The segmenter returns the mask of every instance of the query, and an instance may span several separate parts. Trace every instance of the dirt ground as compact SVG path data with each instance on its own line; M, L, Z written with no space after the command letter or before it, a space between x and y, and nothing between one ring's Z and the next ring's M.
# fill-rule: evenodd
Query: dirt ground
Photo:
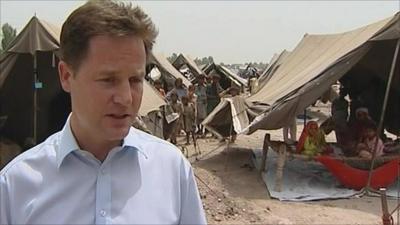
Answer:
M307 203L284 202L270 198L266 186L251 161L251 148L262 148L263 139L266 131L258 131L250 135L240 135L234 144L222 143L211 137L198 140L198 145L203 154L195 158L193 145L186 146L189 158L194 168L198 184L209 224L382 224L381 198L365 196L359 198L305 202ZM269 131L272 139L278 140L282 139L282 130ZM320 107L311 113L324 119L326 108ZM398 205L398 200L388 200L389 210L393 210ZM299 136L303 127L300 121L297 131ZM334 135L329 135L326 141L335 141ZM399 215L395 213L393 217L397 225ZM184 144L184 138L182 137L177 141Z
M253 166L250 159L251 155L251 148L261 148L265 132L257 132L249 136L239 136L235 144L221 143L217 140L210 137L205 139L199 139L198 144L203 154L195 158L193 145L187 146L189 153L189 160L192 162L209 224L381 224L381 198L364 196L360 198L320 201L314 201L305 203L281 202L270 198L266 187L260 177L259 173ZM394 209L397 204L397 200L389 200L389 209ZM393 214L396 222L397 214Z
M198 145L203 154L195 157L193 145L183 145L185 139L182 135L177 142L186 149L187 157L192 164L209 224L355 224L382 224L381 215L381 198L364 196L360 198L320 201L315 201L303 203L286 202L270 199L266 186L250 160L252 148L261 148L266 131L258 131L250 135L240 135L234 144L222 143L211 137L203 139L198 139ZM309 113L323 120L327 107L321 107ZM273 140L282 140L282 130L269 131ZM398 205L398 200L389 200L389 209L393 210ZM298 138L303 126L300 120L298 121ZM6 146L2 143L0 149L10 149L15 146ZM393 216L396 224L400 215L395 213ZM329 135L326 140L334 142L334 136ZM12 157L11 153L6 152L7 156Z

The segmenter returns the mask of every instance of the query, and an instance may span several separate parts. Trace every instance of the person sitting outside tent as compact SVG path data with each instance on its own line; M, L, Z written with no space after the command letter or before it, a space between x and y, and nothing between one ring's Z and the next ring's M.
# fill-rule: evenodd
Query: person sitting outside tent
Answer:
M161 97L165 97L166 94L164 89L162 88L162 84L161 80L158 79L154 81L154 86L157 91L163 96Z
M203 133L203 127L200 123L206 118L207 114L207 87L205 83L205 75L201 74L198 77L198 82L195 87L195 93L197 96L196 102L197 114L197 121L196 121L198 128L198 134L202 135Z
M191 101L190 103L188 96L183 96L182 99L182 110L183 108L182 115L183 127L186 134L186 144L189 145L190 143L190 135L192 135L194 141L195 138L194 135L195 130L196 112L196 110L194 105Z
M213 74L211 84L208 85L206 90L207 96L207 115L210 114L219 103L220 101L220 95L219 95L223 90L219 83L220 77L218 74Z
M296 147L297 151L297 153L300 153L306 155L310 157L316 156L322 154L326 154L332 152L332 150L327 144L325 140L325 136L323 132L319 129L318 124L317 122L313 121L309 121L306 125L306 126L303 130L298 143Z
M384 145L382 141L377 134L377 128L374 122L369 122L365 124L365 127L362 133L362 136L359 143L358 143L356 147L356 151L359 157L367 159L372 159L373 154L375 147L376 149L376 155L377 157L382 155L383 153Z
M362 137L364 130L368 124L373 123L375 123L371 118L369 115L369 112L367 108L365 107L361 107L357 109L356 110L355 117L356 117L354 121L353 122L349 124L349 130L348 134L352 136L353 142L359 142L359 141Z
M347 143L346 139L348 127L347 128L348 110L349 105L345 97L347 94L347 90L343 88L341 88L339 93L339 97L337 98L332 102L331 109L332 118L334 123L334 128L338 145L341 146L345 146Z
M181 100L183 96L187 96L188 92L186 88L185 88L183 84L183 80L181 78L177 78L175 81L175 87L168 92L166 98L168 100L170 100L171 96L172 93L176 93L178 97L179 100Z
M170 96L171 100L168 104L172 112L178 115L178 118L172 122L171 127L172 125L172 129L170 139L171 143L176 144L177 142L176 138L178 135L181 129L182 120L182 116L183 108L182 103L178 101L178 97L177 93L173 92L171 92Z

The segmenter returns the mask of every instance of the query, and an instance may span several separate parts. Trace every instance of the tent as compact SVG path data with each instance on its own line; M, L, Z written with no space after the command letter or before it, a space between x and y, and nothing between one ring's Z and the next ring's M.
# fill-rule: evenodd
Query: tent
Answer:
M292 52L285 50L283 50L279 55L275 53L268 66L260 76L258 79L258 88L260 89L269 81L271 77L276 71L284 62L290 54Z
M59 44L59 28L35 17L33 17L0 57L0 115L8 117L1 131L1 135L11 139L22 145L28 137L33 139L34 142L39 142L45 139L48 135L61 128L69 111L69 97L62 91L57 72L57 66L58 60L56 56Z
M243 91L246 86L247 88L247 80L237 75L232 72L227 68L225 66L214 64L216 63L212 63L203 69L204 73L205 73L209 76L213 74L217 74L221 77L220 82L221 87L224 89L230 88L232 84L234 84L238 87L240 87L242 91Z
M17 142L18 144L23 145L27 138L33 138L35 142L41 142L51 134L61 129L71 110L70 105L70 96L62 90L57 69L60 29L57 27L35 17L33 17L10 45L8 49L0 57L0 116L7 116L6 122L2 128L0 136L4 136ZM147 116L148 114L158 110L160 106L165 104L164 99L145 81L143 89L143 99L139 113L142 116Z
M190 84L191 86L191 82L185 77L169 62L165 56L161 54L151 53L149 57L149 63L148 63L151 68L151 69L155 67L161 72L161 79L163 79L167 86L165 89L168 90L172 89L174 87L174 83L177 78L181 78L183 80L183 84L188 88Z
M186 55L181 53L175 60L172 64L177 70L178 70L184 66L185 64L189 69L190 71L194 76L196 79L201 73L202 75L202 70L201 70L190 56Z
M290 119L301 113L327 91L333 84L339 80L357 95L363 94L372 116L375 121L379 121L385 89L387 85L397 41L400 37L400 14L398 13L392 17L345 33L322 35L305 35L298 45L287 57L278 69L271 76L270 80L256 93L245 100L248 108L242 110L234 109L237 113L231 117L237 117L241 123L240 127L245 127L240 133L250 134L259 129L267 130L278 129L290 123ZM384 125L389 132L400 135L400 84L399 59L397 59L385 116ZM206 120L205 126L211 126L218 118L211 118L219 112L212 112ZM255 117L248 111L253 108L257 108L262 111ZM235 125L234 121L227 121L223 122ZM227 110L217 106L215 110ZM224 104L231 107L236 104ZM246 126L246 121L251 121Z
M400 36L400 13L378 22L344 33L324 35L310 35L306 34L300 42L261 90L247 99L250 102L268 104L270 108L255 118L243 132L249 134L259 129L267 130L280 128L290 123L289 120L304 111L304 109L319 98L333 84L340 79L348 87L357 94L364 94L369 96L365 100L370 109L373 119L377 121L382 108L383 97L392 64L396 43ZM397 60L385 119L385 126L388 131L399 135L400 129L400 85L399 60Z

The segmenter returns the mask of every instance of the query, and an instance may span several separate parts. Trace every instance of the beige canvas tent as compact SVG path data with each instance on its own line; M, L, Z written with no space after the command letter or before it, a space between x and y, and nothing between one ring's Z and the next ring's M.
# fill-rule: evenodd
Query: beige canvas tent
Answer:
M192 74L196 77L202 74L202 70L201 70L190 56L181 53L175 60L172 64L178 71L182 66L186 65L190 70Z
M378 80L382 81L384 88L388 78L396 43L400 36L399 27L400 27L399 12L394 16L386 19L345 33L325 35L305 35L297 46L272 76L268 83L257 93L250 97L249 101L271 105L270 109L260 115L245 129L245 133L251 133L258 129L275 129L280 128L288 124L290 119L301 113L308 106L320 97L334 83L342 77L351 81L353 87L361 86L361 89L371 88L364 83ZM388 129L398 133L400 127L398 119L391 115L400 114L399 108L398 93L400 88L398 66L397 66L395 78L392 88L386 123ZM370 103L375 109L376 117L381 111L378 103ZM380 88L377 92L384 93L384 89ZM369 71L361 74L357 71Z
M247 118L253 117L248 113L243 113L235 109L237 120L241 121L241 127L245 127L246 121L252 121L240 132L250 134L259 129L269 130L280 128L290 123L290 119L301 113L328 90L333 84L339 80L350 88L354 95L366 95L365 100L374 119L378 122L382 108L382 104L397 43L400 37L400 17L398 13L392 17L355 30L339 34L319 35L305 35L297 46L271 77L264 87L258 92L246 99L248 107L246 111L252 108L258 108L262 110L253 120ZM390 91L384 124L385 128L390 132L400 134L400 84L399 60L397 60L394 72L394 76ZM209 124L213 123L214 119L208 118Z
M258 79L258 89L260 89L270 80L272 76L277 70L284 62L290 54L292 52L285 50L284 50L279 54L275 54L268 65L268 66L260 76Z
M70 96L62 90L59 80L57 65L58 61L57 52L59 48L59 41L60 29L57 27L35 17L33 17L10 45L8 49L0 57L0 116L7 116L7 119L1 131L0 136L4 136L15 141L21 145L23 145L26 138L34 138L36 135L36 141L40 142L56 131L62 128L70 111ZM146 116L151 112L158 110L160 106L165 104L164 100L145 80L144 87L143 99L139 114L142 116Z
M183 84L187 87L192 83L178 71L167 59L163 54L157 53L151 53L149 57L149 63L148 63L151 68L155 67L159 68L158 69L161 73L162 78L161 78L167 85L166 89L170 90L174 87L174 83L177 78L181 78L183 80Z
M247 80L241 77L234 73L224 66L213 63L212 63L208 65L203 69L203 72L209 76L213 74L218 74L220 77L220 84L223 89L226 89L232 86L233 84L241 88L242 91L244 91L244 88L247 87Z

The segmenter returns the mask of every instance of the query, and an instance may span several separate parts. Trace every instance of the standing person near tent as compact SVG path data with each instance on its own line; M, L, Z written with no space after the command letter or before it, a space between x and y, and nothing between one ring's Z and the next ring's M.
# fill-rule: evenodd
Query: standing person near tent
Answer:
M170 100L170 96L173 92L177 94L179 102L181 100L183 96L187 96L188 94L188 92L186 88L184 87L183 82L181 78L177 78L174 83L175 87L168 92L165 99Z
M207 115L210 114L219 103L220 101L220 94L223 90L219 83L220 77L218 74L213 74L211 84L208 85L206 90L207 96Z
M122 3L103 0L104 1L89 1L74 11L68 18L62 28L60 40L61 59L58 66L61 85L71 95L72 111L63 129L35 147L21 154L0 171L0 224L207 224L191 166L176 147L162 140L131 127L132 122L138 114L142 99L146 60L151 51L157 32L151 20L140 8Z
M205 83L205 76L201 73L198 77L198 82L195 87L195 93L197 96L196 106L197 110L197 121L196 121L198 128L198 134L202 135L204 131L203 132L204 129L201 123L206 117L207 115L207 87Z
M171 99L172 100L168 102L168 106L169 106L171 112L177 115L177 119L175 120L171 123L172 129L171 133L170 138L171 143L176 144L177 142L176 138L181 130L182 126L183 119L182 115L183 109L182 103L178 100L178 96L176 92L171 92L170 97ZM183 96L186 97L188 96Z
M334 123L334 127L337 143L339 146L343 146L347 145L348 127L347 128L348 110L349 104L345 98L347 94L347 90L346 89L342 87L339 92L339 97L337 98L332 102L331 109L332 118Z
M189 145L190 143L190 135L192 135L194 141L195 139L194 135L195 130L196 112L196 111L195 107L193 103L189 101L189 97L188 96L184 96L183 98L182 96L182 115L183 127L186 134L186 144Z
M197 96L195 92L195 86L191 84L190 86L189 84L188 91L188 95L187 95L189 102L193 103L193 104L196 108Z

